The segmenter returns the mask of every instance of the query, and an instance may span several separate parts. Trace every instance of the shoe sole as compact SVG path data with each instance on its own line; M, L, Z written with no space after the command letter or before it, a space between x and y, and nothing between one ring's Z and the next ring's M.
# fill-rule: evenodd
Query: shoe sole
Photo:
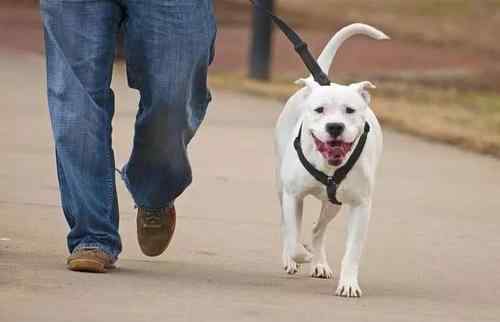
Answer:
M74 271L80 272L99 273L106 273L107 271L105 265L99 261L87 259L72 259L67 265L69 270Z

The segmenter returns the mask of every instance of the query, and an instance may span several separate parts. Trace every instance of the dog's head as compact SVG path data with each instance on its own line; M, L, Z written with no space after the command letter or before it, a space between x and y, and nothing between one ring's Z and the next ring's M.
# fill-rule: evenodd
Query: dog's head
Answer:
M335 84L327 86L321 86L312 79L301 79L296 82L306 86L304 98L303 125L304 130L303 135L311 135L317 149L330 165L335 166L339 166L345 161L346 157L353 147L355 141L363 132L366 115L370 102L370 96L368 89L376 88L373 84L367 81L353 84L347 86Z

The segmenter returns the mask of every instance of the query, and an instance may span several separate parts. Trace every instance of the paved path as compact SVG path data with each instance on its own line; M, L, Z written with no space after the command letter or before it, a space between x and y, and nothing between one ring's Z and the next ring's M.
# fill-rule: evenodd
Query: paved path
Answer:
M335 281L314 280L304 271L293 277L286 276L280 269L279 214L273 179L272 127L280 110L278 102L218 90L207 121L192 144L191 151L195 182L178 202L178 228L173 243L166 254L155 260L142 256L136 243L135 230L135 214L131 200L120 181L121 225L124 247L118 270L106 275L80 274L67 271L64 266L66 226L60 211L52 153L53 149L44 95L43 63L40 57L1 53L0 58L1 109L0 138L1 158L0 183L0 321L121 321L480 321L499 321L500 315L500 162L492 159L398 134L385 130L386 148L379 177L369 238L361 271L361 283L366 295L357 301L333 297ZM115 148L118 164L123 164L129 153L137 96L126 88L122 68L118 67L115 80L118 107L114 125ZM329 228L328 250L331 266L338 272L344 241L345 218L341 216ZM306 205L306 227L311 228L319 206L310 200ZM310 228L304 238L310 239Z

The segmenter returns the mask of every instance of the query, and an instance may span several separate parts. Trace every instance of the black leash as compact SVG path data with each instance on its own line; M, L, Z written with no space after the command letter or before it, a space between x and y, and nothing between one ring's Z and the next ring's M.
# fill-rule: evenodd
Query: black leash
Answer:
M295 50L299 55L307 68L311 73L313 77L316 82L323 86L328 86L331 82L328 77L323 71L308 49L308 45L302 40L298 34L281 19L265 8L260 5L257 1L253 0L249 0L255 7L269 15L273 21L293 44Z
M302 124L300 127L299 132L294 141L294 146L301 163L308 172L318 181L327 187L327 194L329 199L333 204L340 205L342 204L336 197L338 187L358 160L364 148L370 128L368 122L365 122L363 135L361 135L355 148L349 158L344 165L336 170L332 176L329 176L318 170L308 161L303 153L301 146L301 140Z

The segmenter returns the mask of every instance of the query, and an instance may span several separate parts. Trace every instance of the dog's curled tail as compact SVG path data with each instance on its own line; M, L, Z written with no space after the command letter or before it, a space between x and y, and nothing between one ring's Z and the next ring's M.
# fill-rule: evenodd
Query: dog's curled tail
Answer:
M360 34L368 36L375 39L380 40L390 39L386 34L379 30L373 27L366 24L359 23L355 23L347 26L338 31L330 40L325 47L321 53L318 59L318 63L324 73L328 75L331 65L339 48L345 41L353 36Z

